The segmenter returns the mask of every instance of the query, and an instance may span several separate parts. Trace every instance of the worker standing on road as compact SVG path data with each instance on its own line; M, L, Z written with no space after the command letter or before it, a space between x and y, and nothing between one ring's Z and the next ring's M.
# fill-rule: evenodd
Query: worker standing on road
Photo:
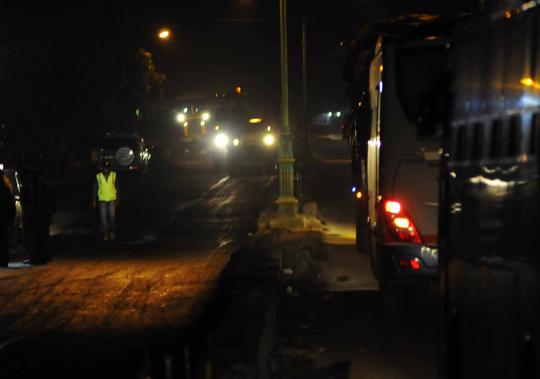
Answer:
M116 172L111 170L109 161L105 161L102 166L102 170L96 176L96 180L94 184L92 205L95 209L99 202L100 217L101 221L101 229L103 233L103 239L106 241L110 239L112 240L115 238L116 220L116 209L118 205L118 185Z
M52 187L46 179L40 167L26 167L21 174L22 185L21 196L21 200L23 211L23 224L25 245L28 256L24 262L35 265L44 264L52 260L52 257L49 244L49 234L52 217L55 211L55 200Z
M15 202L9 187L4 180L4 175L3 170L0 169L0 267L7 267L9 260L9 249L8 251L9 243L9 226L14 220L16 211L15 208Z

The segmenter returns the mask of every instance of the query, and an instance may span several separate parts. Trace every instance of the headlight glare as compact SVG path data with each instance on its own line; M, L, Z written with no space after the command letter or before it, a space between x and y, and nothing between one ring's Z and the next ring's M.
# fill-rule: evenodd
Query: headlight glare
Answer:
M176 119L178 123L182 123L186 121L186 115L183 113L178 113L176 117Z
M263 138L263 143L267 146L271 146L275 144L275 139L274 135L270 134L266 134Z
M204 121L208 121L210 118L210 114L207 112L206 112L202 114L202 118Z
M224 133L220 133L216 135L214 139L214 144L219 148L226 148L229 143L229 137Z

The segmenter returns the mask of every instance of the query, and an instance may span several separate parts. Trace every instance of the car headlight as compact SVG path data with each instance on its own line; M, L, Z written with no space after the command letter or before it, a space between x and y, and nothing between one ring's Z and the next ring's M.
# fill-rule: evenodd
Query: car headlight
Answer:
M202 114L202 118L204 121L208 121L210 118L210 114L207 112L206 112Z
M186 121L186 115L183 113L178 113L176 117L176 119L178 123L182 123Z
M224 133L218 133L214 138L214 144L219 148L226 148L229 143L229 137Z
M238 138L234 138L236 139L233 139L233 144L234 146L238 146L240 142Z
M267 146L271 146L275 144L275 139L274 135L270 134L266 134L263 138L263 143Z

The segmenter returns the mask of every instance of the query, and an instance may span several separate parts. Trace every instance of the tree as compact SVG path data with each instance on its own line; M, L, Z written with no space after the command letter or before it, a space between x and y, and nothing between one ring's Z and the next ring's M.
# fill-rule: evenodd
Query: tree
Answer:
M105 119L111 130L125 132L133 132L137 131L152 101L163 97L164 92L167 82L167 76L163 73L158 72L155 65L150 52L141 48L132 56L128 60L125 66L122 70L110 95L105 102L104 107L104 111Z

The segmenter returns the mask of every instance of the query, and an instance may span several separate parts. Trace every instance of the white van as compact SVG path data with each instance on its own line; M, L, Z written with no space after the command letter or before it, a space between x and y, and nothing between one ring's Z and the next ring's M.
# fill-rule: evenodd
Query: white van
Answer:
M368 228L365 234L369 240L367 244L374 274L383 288L390 284L436 278L438 261L438 184L443 115L446 111L447 101L445 97L448 73L447 68L449 46L446 40L431 36L421 38L399 37L379 37L370 66L369 88L371 108L371 119L365 167L367 174L367 195L362 197L366 203L367 214L358 217L358 228Z

